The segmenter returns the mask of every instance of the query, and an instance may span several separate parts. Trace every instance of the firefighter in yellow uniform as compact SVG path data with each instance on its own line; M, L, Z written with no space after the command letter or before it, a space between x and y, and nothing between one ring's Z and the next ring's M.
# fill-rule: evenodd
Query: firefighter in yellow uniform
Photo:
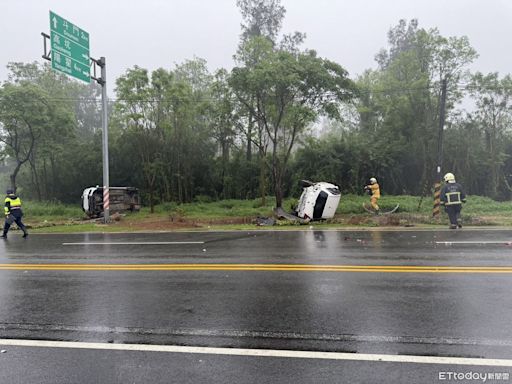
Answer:
M364 189L371 192L371 196L370 201L372 207L378 215L379 211L378 200L380 197L380 188L378 183L377 182L376 178L372 177L371 179L370 177L370 184L365 186Z
M16 195L12 189L8 189L6 193L5 204L4 208L5 214L5 221L4 226L3 233L1 237L5 239L7 238L7 234L11 225L15 222L18 226L23 232L23 236L25 239L28 235L25 225L21 221L23 214L21 207L21 199Z

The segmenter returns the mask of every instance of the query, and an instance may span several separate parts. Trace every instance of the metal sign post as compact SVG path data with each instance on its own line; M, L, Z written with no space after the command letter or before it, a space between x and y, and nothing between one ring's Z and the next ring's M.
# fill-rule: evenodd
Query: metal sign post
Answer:
M53 69L67 74L85 82L90 83L91 78L102 86L102 127L103 187L103 199L104 221L106 223L110 222L109 194L109 167L108 144L108 111L106 85L106 60L104 56L98 60L94 59L89 56L89 34L85 31L51 11L50 12L50 36L42 32L44 47L44 53L42 57L47 60L51 61ZM96 78L96 64L101 68L101 78ZM90 76L90 71L91 61L94 66L94 76ZM47 53L47 39L50 39L50 44L51 50Z
M103 130L102 133L103 143L102 147L103 167L103 200L104 222L106 223L110 222L109 193L109 166L108 143L108 107L107 102L106 79L106 61L105 57L102 57L98 60L91 58L94 64L99 66L101 69L101 77L99 78L95 77L96 69L94 66L94 76L91 77L98 82L102 87L102 126Z

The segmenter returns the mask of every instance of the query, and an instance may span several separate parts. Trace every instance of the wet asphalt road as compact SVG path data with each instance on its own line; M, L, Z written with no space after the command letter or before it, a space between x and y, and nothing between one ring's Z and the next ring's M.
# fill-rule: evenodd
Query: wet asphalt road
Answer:
M486 268L512 267L512 232L502 230L465 230L461 231L361 231L233 232L126 234L34 235L25 240L14 231L7 241L0 243L0 338L165 345L180 345L253 349L348 352L366 354L446 356L512 360L512 273L490 273ZM173 382L292 382L296 383L381 382L431 383L439 381L438 372L457 369L456 365L423 364L261 357L180 354L164 352L109 351L4 346L0 347L8 352L0 355L0 369L8 383ZM418 269L371 272L368 268L361 271L273 270L273 265L295 265L440 267L438 271L422 272ZM170 264L223 264L216 270L160 270L160 266ZM512 372L511 368L465 366L461 372ZM237 264L270 265L268 270L232 270L227 267ZM69 264L95 265L98 270L56 269ZM471 274L462 269L446 273L442 267L476 267ZM111 270L113 264L134 266L132 270ZM44 363L47 373L37 379L37 368ZM8 270L13 264L28 264L20 269ZM155 266L153 270L136 270L137 266ZM41 265L53 264L45 270L32 269Z

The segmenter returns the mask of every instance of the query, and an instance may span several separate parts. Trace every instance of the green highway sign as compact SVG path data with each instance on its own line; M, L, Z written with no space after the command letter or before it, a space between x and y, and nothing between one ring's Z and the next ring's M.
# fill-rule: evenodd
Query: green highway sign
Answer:
M53 50L52 51L51 56L52 68L84 81L88 83L90 82L90 66L80 63Z
M88 33L61 17L50 11L50 22L51 56L52 68L89 83L90 81L89 35Z
M51 45L52 49L60 53L76 60L86 65L89 65L90 61L88 48L86 48L52 31L51 34Z

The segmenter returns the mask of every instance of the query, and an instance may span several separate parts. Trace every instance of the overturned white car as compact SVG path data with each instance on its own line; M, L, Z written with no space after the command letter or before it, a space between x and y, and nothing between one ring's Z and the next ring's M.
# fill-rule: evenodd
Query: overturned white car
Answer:
M109 190L110 213L128 211L140 211L141 205L138 189L133 187L110 187ZM82 208L86 215L92 218L103 216L103 187L97 186L86 188L82 193Z
M306 180L302 180L300 185L304 188L300 198L295 212L298 217L307 220L314 220L329 219L334 217L337 208L340 200L341 194L339 187L333 184L326 182L311 182Z

